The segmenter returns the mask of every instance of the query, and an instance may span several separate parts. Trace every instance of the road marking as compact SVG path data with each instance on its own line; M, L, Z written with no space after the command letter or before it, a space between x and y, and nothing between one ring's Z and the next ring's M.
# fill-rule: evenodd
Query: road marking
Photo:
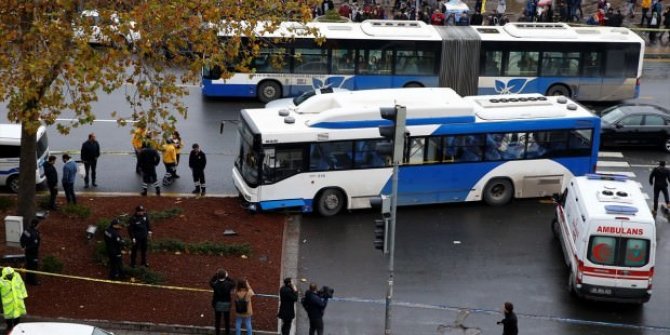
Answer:
M636 176L637 175L633 172L627 171L602 171L598 170L595 172L600 174L619 175L623 175L631 178L635 178Z
M76 194L83 197L131 197L140 196L140 192L107 192L85 191L77 191ZM194 194L190 193L163 192L161 194L162 197L187 198L195 198ZM226 198L237 197L237 194L227 193L207 193L206 198ZM152 193L149 191L149 197L152 197Z
M655 164L631 164L630 167L643 168L653 168L659 165Z
M598 157L605 158L623 158L623 154L620 152L599 152L598 155Z
M97 120L93 120L93 122L110 122L118 123L118 120L106 119L95 119ZM56 121L61 121L70 122L79 121L78 119L66 118L57 118ZM127 120L124 122L129 123L134 123L139 121Z
M630 165L628 162L622 161L598 161L596 166L599 167L630 167Z

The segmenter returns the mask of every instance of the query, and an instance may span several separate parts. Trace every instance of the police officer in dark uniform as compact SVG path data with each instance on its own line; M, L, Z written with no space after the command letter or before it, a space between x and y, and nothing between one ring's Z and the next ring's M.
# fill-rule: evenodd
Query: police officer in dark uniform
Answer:
M131 267L135 267L138 247L141 253L141 264L146 267L149 267L146 256L148 245L148 240L151 236L152 233L149 219L143 206L137 206L135 214L130 219L128 230L132 242L131 257Z
M39 221L37 218L33 218L28 228L24 230L22 236L21 234L20 243L21 247L25 249L26 268L29 270L38 270L39 248L41 239L40 237L40 233L37 228ZM26 274L26 283L33 285L39 285L39 282L35 273L29 273Z
M651 186L652 184L654 189L653 208L652 214L656 216L658 204L659 193L663 192L664 199L666 203L666 207L670 207L670 200L668 196L668 181L670 181L670 171L666 167L666 161L659 161L659 165L653 169L649 177L649 182Z
M122 263L122 256L123 240L119 232L122 226L118 219L113 219L112 221L104 233L105 243L109 260L109 266L110 270L109 277L112 280L119 280L123 278Z
M49 209L53 210L57 210L56 202L56 198L58 193L57 184L58 186L58 174L56 169L54 165L56 161L56 156L49 156L48 160L43 165L46 178L47 184L50 194Z
M142 191L141 195L146 197L149 184L152 184L155 188L157 196L160 196L160 187L157 179L156 166L161 162L160 156L157 151L147 142L145 142L142 149L139 154L139 165L142 172L143 180Z
M192 145L192 150L189 156L189 166L192 170L192 174L195 188L192 192L194 194L204 196L206 193L205 175L204 172L207 162L205 153L201 150L199 145L196 143Z

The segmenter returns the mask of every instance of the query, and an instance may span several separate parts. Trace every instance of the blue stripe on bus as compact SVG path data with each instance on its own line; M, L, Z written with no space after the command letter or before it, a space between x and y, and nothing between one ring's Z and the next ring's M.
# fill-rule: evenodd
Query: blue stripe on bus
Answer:
M301 199L284 199L282 200L263 201L259 203L259 205L261 210L273 210L283 208L287 208L296 207L305 208L306 204L305 200Z
M536 119L522 120L516 119L509 122L502 121L498 122L487 122L477 123L476 132L513 132L517 129L526 132L530 129L534 131L538 131L554 129L574 129L595 128L596 130L600 128L600 118L595 117L588 117L569 119ZM460 124L457 123L453 124L440 125L431 135L446 135L469 134L473 133L473 126L470 124Z
M16 168L11 168L13 169L2 171L4 170L0 170L0 175L6 175L20 172L18 167Z
M338 129L365 128L369 128L387 125L391 125L391 121L381 120L359 120L361 121L321 122L311 125L311 127L321 128ZM471 123L475 122L474 116L453 116L449 117L408 119L406 122L408 126L410 126L444 124L465 123Z

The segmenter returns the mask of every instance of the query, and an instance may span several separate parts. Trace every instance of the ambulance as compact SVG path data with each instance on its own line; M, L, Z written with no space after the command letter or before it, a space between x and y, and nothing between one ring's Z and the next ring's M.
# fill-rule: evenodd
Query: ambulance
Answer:
M579 297L592 300L642 304L648 301L652 293L652 280L654 273L656 242L655 220L647 204L639 184L625 176L591 174L573 178L560 196L555 194L556 211L552 226L553 234L560 240L565 262L570 270L568 285L570 291Z

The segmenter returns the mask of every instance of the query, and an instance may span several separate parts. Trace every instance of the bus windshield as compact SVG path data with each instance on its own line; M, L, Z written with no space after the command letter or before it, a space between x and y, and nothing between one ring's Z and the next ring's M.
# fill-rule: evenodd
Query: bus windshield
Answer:
M245 181L252 187L258 185L258 163L259 159L258 154L253 150L254 136L245 122L241 122L239 127L240 137L240 150L239 155L235 163Z
M47 134L48 133L44 132L37 142L37 148L36 155L37 159L38 159L42 158L45 153L48 149L48 139Z

